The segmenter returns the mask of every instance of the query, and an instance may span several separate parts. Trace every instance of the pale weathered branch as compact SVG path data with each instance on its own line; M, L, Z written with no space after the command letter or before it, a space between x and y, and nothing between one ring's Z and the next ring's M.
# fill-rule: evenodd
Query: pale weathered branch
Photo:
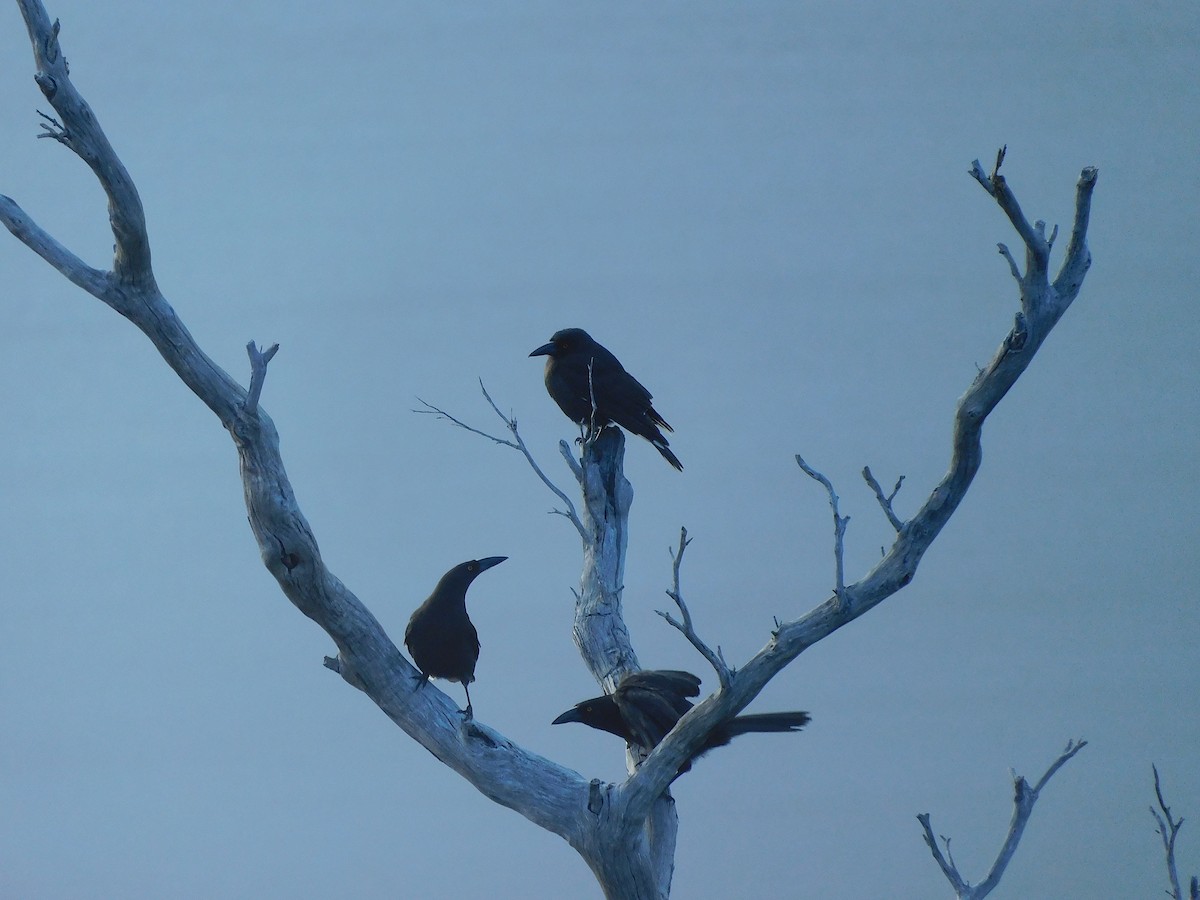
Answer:
M560 440L558 445L560 454L564 459L578 482L582 485L584 478L583 470L579 460L575 456L569 443L565 440Z
M1090 215L1092 196L1099 171L1094 167L1085 168L1076 188L1075 212L1072 230L1063 262L1052 286L1061 303L1063 312L1081 288L1082 282L1091 264L1091 256L1086 243L1086 236Z
M624 587L624 567L628 536L629 512L633 497L633 487L623 475L624 435L618 427L606 427L592 440L584 442L580 468L584 502L582 517L588 537L585 541L579 598L575 610L573 637L589 670L606 691L611 691L624 675L640 668L624 622L621 597Z
M244 405L245 412L249 415L255 415L263 386L265 381L267 366L279 349L279 344L274 344L265 351L260 350L252 340L246 345L251 364L251 382Z
M101 297L107 288L107 273L89 266L31 220L21 207L9 197L0 195L0 219L14 236L76 285L94 296Z
M71 83L68 66L59 44L59 22L51 23L41 0L18 0L31 42L37 69L34 80L61 118L61 125L50 117L42 116L49 124L43 135L52 137L76 153L93 171L108 197L110 223L115 240L113 274L120 283L153 284L149 244L141 200L131 178L110 144L93 112Z
M714 652L699 636L695 630L690 612L682 596L680 584L680 567L684 551L690 543L686 528L681 528L678 549L672 552L673 587L665 592L675 602L681 613L682 621L677 620L666 611L656 610L657 614L682 633L705 658L714 669L722 686L727 686L731 677L731 671L724 658L719 645Z
M897 532L901 531L904 526L904 522L898 518L893 509L893 502L899 491L905 479L904 475L899 476L891 493L885 496L882 488L871 471L868 465L862 471L863 478L872 489L880 506L888 520Z
M850 519L849 515L844 517L839 514L839 499L829 479L821 473L808 466L800 455L796 454L795 459L800 468L809 476L824 486L827 492L834 520L835 589L835 596L841 600L845 590L844 577L844 538L846 526Z
M937 863L958 897L963 898L970 890L970 885L964 881L957 869L950 852L950 838L939 835L947 850L943 855L933 834L928 812L916 815L924 831L924 839Z
M1013 330L1005 337L990 363L980 371L956 406L949 469L916 514L904 524L891 548L869 573L797 619L777 625L765 647L737 670L727 687L722 687L687 712L623 787L623 802L630 818L643 814L671 781L682 762L690 757L712 729L744 709L772 678L803 651L871 609L910 583L922 558L964 497L982 461L982 427L987 417L1029 365L1046 336L1077 295L1091 258L1086 245L1087 211L1097 178L1096 168L1088 167L1082 171L1076 190L1076 227L1063 269L1079 276L1049 284L1043 268L1040 279L1027 273L1022 286L1022 305L1029 313L1018 312ZM979 180L1011 219L1020 212L1007 185L994 173Z
M1020 285L1022 281L1022 275L1018 265L1007 244L1003 242L998 242L997 247L1000 255L1004 257L1009 266L1010 272L1016 282Z
M583 538L583 564L579 590L574 592L575 606L572 635L586 667L609 694L624 675L640 668L623 616L622 598L629 515L634 490L623 474L624 434L618 427L607 427L581 440L581 457L576 459L568 442L560 440L559 449L579 483L583 496L577 527ZM678 825L674 804L664 786L632 816L623 815L624 796L618 786L591 782L587 803L580 813L587 816L592 829L577 848L594 872L608 897L661 900L669 895ZM432 413L496 443L516 448L515 443L468 426L442 410L421 401ZM630 753L627 760L630 770L635 770L639 757ZM514 434L516 422L496 409Z
M1182 817L1177 820L1173 818L1170 808L1166 803L1162 792L1160 778L1156 766L1152 765L1155 794L1161 813L1151 805L1150 810L1157 824L1157 832L1160 836L1163 844L1170 889L1167 894L1176 900L1185 900L1180 885L1175 854L1175 844L1177 835L1184 821ZM1194 875L1190 883L1189 897L1194 900L1198 892L1198 880Z
M518 444L469 425L442 409L429 403L418 396L417 401L423 405L426 409L415 409L411 412L422 415L432 415L436 418L447 420L454 425L467 431L485 438L497 444L514 449L519 449Z
M1005 840L987 876L978 885L972 885L963 878L949 854L949 838L942 837L948 851L943 855L934 836L928 812L917 816L923 830L923 838L935 860L960 900L981 900L994 890L1013 856L1040 792L1057 771L1087 745L1087 741L1072 741L1068 742L1065 749L1032 788L1022 776L1014 776L1014 811Z
M521 748L479 722L467 722L447 695L432 686L417 690L417 671L401 654L369 610L323 563L315 538L298 505L279 452L279 437L270 418L257 402L272 349L263 353L251 344L252 389L249 393L202 352L154 282L142 210L134 185L87 106L70 81L57 39L58 32L38 0L20 0L39 69L37 82L62 119L59 139L90 165L110 198L110 219L117 244L113 273L101 273L74 265L76 261L25 218L11 201L0 205L10 230L59 270L136 324L153 342L180 378L210 407L230 433L237 448L249 520L264 563L292 604L326 631L339 649L336 669L347 682L365 692L390 719L489 798L511 808L580 847L591 827L587 811L588 783L576 773Z
M1006 154L1006 146L998 151L996 162L990 176L984 175L978 159L973 163L971 173L1000 205L1021 237L1026 247L1026 277L1035 283L1044 280L1048 266L1050 247L1044 236L1044 222L1040 221L1034 226L1030 225L1000 170ZM1017 266L1002 244L1002 251L1008 258L1015 271Z

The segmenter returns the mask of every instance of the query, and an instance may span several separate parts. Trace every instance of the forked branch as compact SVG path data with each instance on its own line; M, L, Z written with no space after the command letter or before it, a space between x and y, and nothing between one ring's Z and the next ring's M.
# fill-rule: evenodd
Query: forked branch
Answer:
M1167 892L1174 900L1185 900L1179 881L1175 852L1175 844L1178 833L1184 821L1182 817L1175 820L1163 796L1160 778L1156 766L1152 765L1155 792L1158 809L1151 805L1150 810L1157 824L1157 832L1162 840L1170 888ZM1194 875L1190 882L1188 900L1196 900L1200 894L1200 882Z
M265 381L268 364L280 348L277 342L264 352L252 341L246 345L251 364L251 380L244 406L247 415L256 415L258 404Z
M699 636L695 630L690 612L683 598L680 583L680 569L684 551L690 543L686 528L681 528L678 548L672 554L672 565L673 579L672 588L665 592L675 602L681 613L682 621L675 619L668 611L656 610L657 614L682 633L705 658L716 672L721 686L727 687L733 675L723 656L720 646L714 651Z
M917 816L923 830L923 838L935 860L960 900L982 900L997 886L1004 871L1014 854L1040 792L1057 771L1086 745L1087 741L1072 740L1032 788L1022 776L1014 776L1014 811L1005 840L993 864L983 881L973 886L963 878L949 853L949 839L943 836L946 852L942 852L935 837L928 812Z
M894 513L893 502L904 482L905 476L899 476L890 494L884 495L882 487L876 479L868 466L862 470L862 476L874 493L879 504L889 522L897 532L901 531L905 523Z
M1090 261L1086 233L1092 192L1098 179L1095 167L1083 169L1076 187L1075 225L1060 276L1050 285L1044 265L1032 265L1022 278L1021 307L1012 330L1005 336L990 363L977 374L956 406L948 470L913 517L901 524L895 542L871 571L855 583L842 586L838 576L833 596L798 618L778 625L767 644L732 676L729 683L695 706L653 751L625 787L630 817L644 812L712 728L743 710L775 675L809 647L865 613L910 583L922 558L964 498L982 462L982 431L985 420L1028 366L1053 327L1078 294ZM1049 242L1026 221L1007 183L998 175L1002 152L990 177L976 164L972 173L995 199L1035 256L1049 253ZM835 557L840 557L842 518L835 508ZM829 484L825 485L832 501L836 495Z

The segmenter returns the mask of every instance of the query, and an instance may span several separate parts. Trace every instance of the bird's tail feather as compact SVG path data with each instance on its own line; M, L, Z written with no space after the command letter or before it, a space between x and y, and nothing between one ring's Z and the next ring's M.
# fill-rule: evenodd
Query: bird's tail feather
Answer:
M738 716L728 723L730 737L753 732L786 732L797 731L810 722L811 718L807 712L797 711L776 713L754 714Z
M682 463L670 449L665 439L660 438L652 441L652 443L659 452L667 461L671 465L678 471L683 471Z

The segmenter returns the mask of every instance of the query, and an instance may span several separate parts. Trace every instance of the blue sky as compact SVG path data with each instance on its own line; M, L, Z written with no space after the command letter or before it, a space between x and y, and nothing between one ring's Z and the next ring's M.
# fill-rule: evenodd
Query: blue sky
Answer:
M809 709L814 722L802 735L749 737L707 757L675 787L681 823L674 896L949 897L914 817L928 811L969 879L982 878L1011 815L1009 767L1036 778L1073 736L1091 742L1048 786L999 892L1017 898L1154 896L1166 882L1149 806L1155 761L1175 812L1189 818L1178 843L1182 869L1199 870L1200 616L1193 573L1198 535L1197 190L1199 13L1189 4L919 5L536 3L484 6L370 2L308 9L263 2L180 4L54 2L73 76L134 176L146 206L158 283L207 353L246 382L245 341L280 342L262 400L279 427L287 470L328 563L396 637L444 570L468 557L510 556L471 590L483 648L472 695L478 717L520 743L590 776L620 778L624 757L615 738L549 720L595 690L568 637L579 544L518 455L411 412L418 395L480 426L500 427L477 391L481 377L553 476L568 485L555 442L572 434L526 354L563 326L587 327L653 391L686 471L674 473L645 442L630 442L625 466L636 492L624 601L643 665L689 668L714 684L702 658L658 618L680 524L694 537L682 578L699 629L736 665L763 646L774 617L793 618L826 598L834 575L825 495L794 466L796 452L833 479L848 514L847 578L866 571L890 532L857 472L908 476L897 509L910 515L947 466L952 405L1011 326L1017 291L994 244L1018 239L966 168L1008 144L1005 172L1029 216L1068 226L1079 169L1099 166L1090 241L1095 261L1081 295L984 431L984 469L908 589L800 657L750 709ZM286 602L256 557L229 438L135 329L6 236L0 243L0 375L10 433L1 448L0 611L0 895L26 897L599 896L589 871L566 844L480 797L320 664L332 643ZM112 249L102 194L84 165L55 143L35 140L41 98L18 10L0 6L0 188L89 263L106 266Z

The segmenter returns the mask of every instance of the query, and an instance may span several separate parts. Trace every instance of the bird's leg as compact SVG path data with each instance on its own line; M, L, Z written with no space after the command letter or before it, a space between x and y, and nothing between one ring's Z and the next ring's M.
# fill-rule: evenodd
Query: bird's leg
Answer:
M581 421L577 423L579 430L579 434L575 439L575 443L581 447L595 438L587 422Z
M464 681L463 684L467 700L467 706L463 712L466 719L473 719L473 709L469 694L469 687L468 683Z
M419 672L416 679L416 685L414 688L414 692L418 690L429 681L430 676L423 672Z

